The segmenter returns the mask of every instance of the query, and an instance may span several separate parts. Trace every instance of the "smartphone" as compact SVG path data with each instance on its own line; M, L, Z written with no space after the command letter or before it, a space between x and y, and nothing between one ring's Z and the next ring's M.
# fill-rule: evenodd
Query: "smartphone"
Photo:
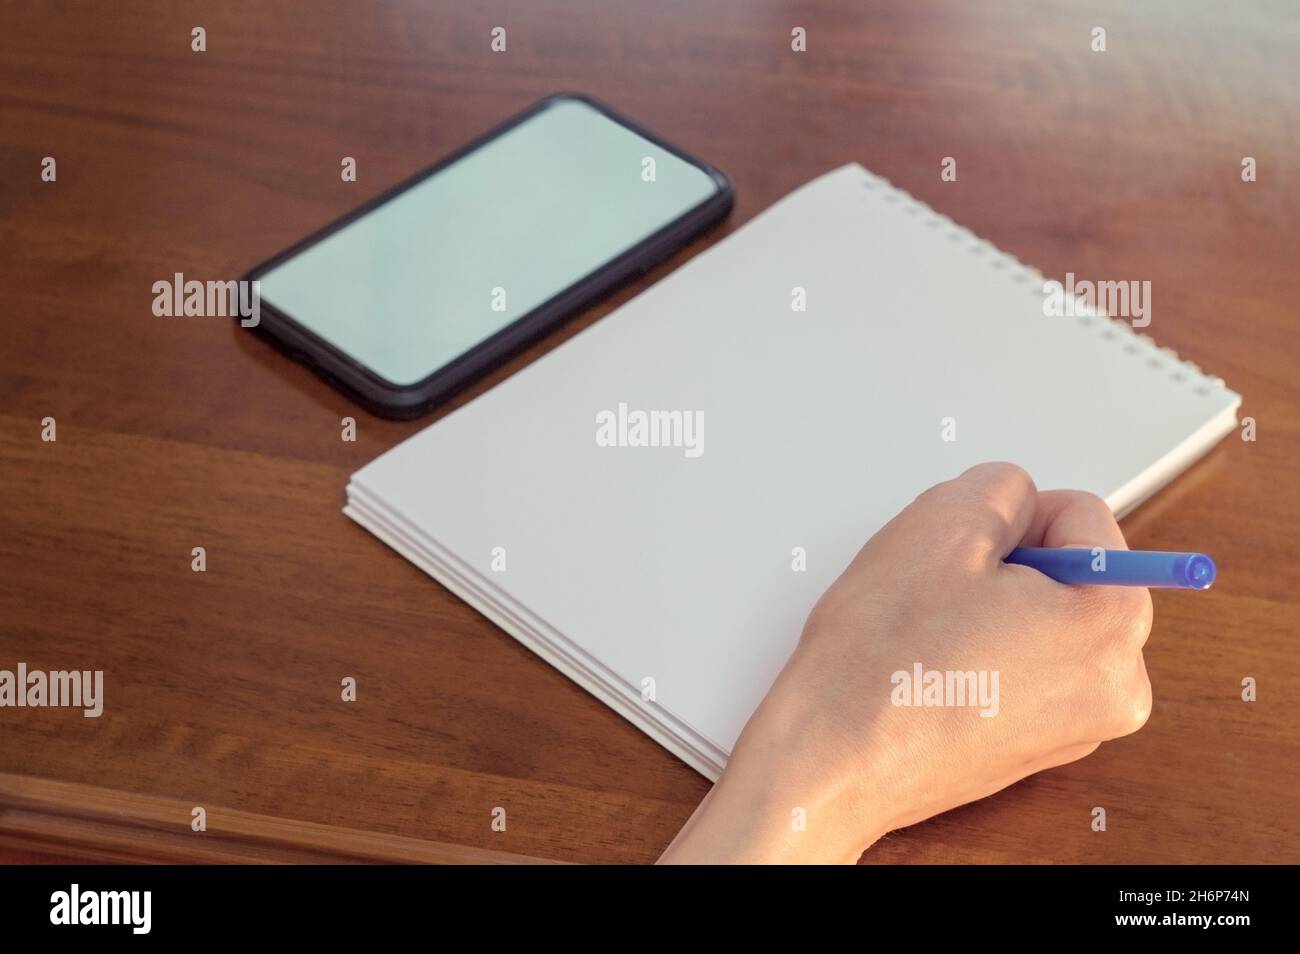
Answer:
M251 270L244 279L257 282L260 305L259 331L374 413L393 418L417 417L542 334L664 258L725 217L733 204L732 185L722 173L584 95L558 94L542 100L446 158Z

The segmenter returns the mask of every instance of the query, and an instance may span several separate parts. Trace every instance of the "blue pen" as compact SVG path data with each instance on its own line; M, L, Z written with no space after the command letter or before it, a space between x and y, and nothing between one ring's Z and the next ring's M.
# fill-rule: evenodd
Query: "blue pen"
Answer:
M1164 587L1204 590L1211 586L1216 576L1215 563L1208 555L1197 553L1150 551L1106 550L1102 548L1016 548L1006 557L1005 562L1030 567L1059 582L1070 584Z

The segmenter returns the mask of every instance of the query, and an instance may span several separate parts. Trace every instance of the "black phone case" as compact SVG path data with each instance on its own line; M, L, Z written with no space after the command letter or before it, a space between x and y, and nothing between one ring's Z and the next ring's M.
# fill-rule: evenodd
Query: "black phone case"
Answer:
M276 266L323 239L478 148L560 99L581 100L616 122L707 173L720 186L716 194L633 247L414 384L402 386L391 383L266 302L261 303L260 322L254 329L291 357L309 366L319 375L373 413L395 419L408 419L420 416L572 316L600 300L629 279L653 267L727 216L735 198L730 180L719 170L679 149L590 97L572 93L559 93L544 98L425 169L327 225L246 273L243 280L254 281Z

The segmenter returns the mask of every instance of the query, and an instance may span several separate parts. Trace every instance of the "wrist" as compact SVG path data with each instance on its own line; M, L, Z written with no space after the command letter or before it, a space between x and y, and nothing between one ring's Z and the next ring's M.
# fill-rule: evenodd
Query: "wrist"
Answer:
M867 847L884 834L872 820L861 817L858 804L848 793L823 779L816 784L808 784L817 774L791 770L789 761L753 760L746 758L732 762L717 785L718 797L711 810L733 820L730 825L749 860L770 863L803 864L855 864Z
M840 770L845 760L836 754L836 733L810 720L783 694L778 683L746 727L722 776L665 854L662 861L692 863L852 863L889 828L882 801L858 775Z
M750 775L751 766L741 767L732 763L660 860L666 863L708 864L786 864L855 863L867 846L884 832L862 826L839 802L796 791L767 778Z

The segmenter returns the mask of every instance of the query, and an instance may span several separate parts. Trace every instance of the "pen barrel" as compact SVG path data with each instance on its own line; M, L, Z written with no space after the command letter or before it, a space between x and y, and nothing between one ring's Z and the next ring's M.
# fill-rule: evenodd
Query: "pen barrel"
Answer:
M1059 582L1078 585L1111 585L1205 589L1213 583L1216 571L1213 561L1205 554L1178 552L1110 550L1099 548L1017 548L1006 558L1006 562L1030 567Z

